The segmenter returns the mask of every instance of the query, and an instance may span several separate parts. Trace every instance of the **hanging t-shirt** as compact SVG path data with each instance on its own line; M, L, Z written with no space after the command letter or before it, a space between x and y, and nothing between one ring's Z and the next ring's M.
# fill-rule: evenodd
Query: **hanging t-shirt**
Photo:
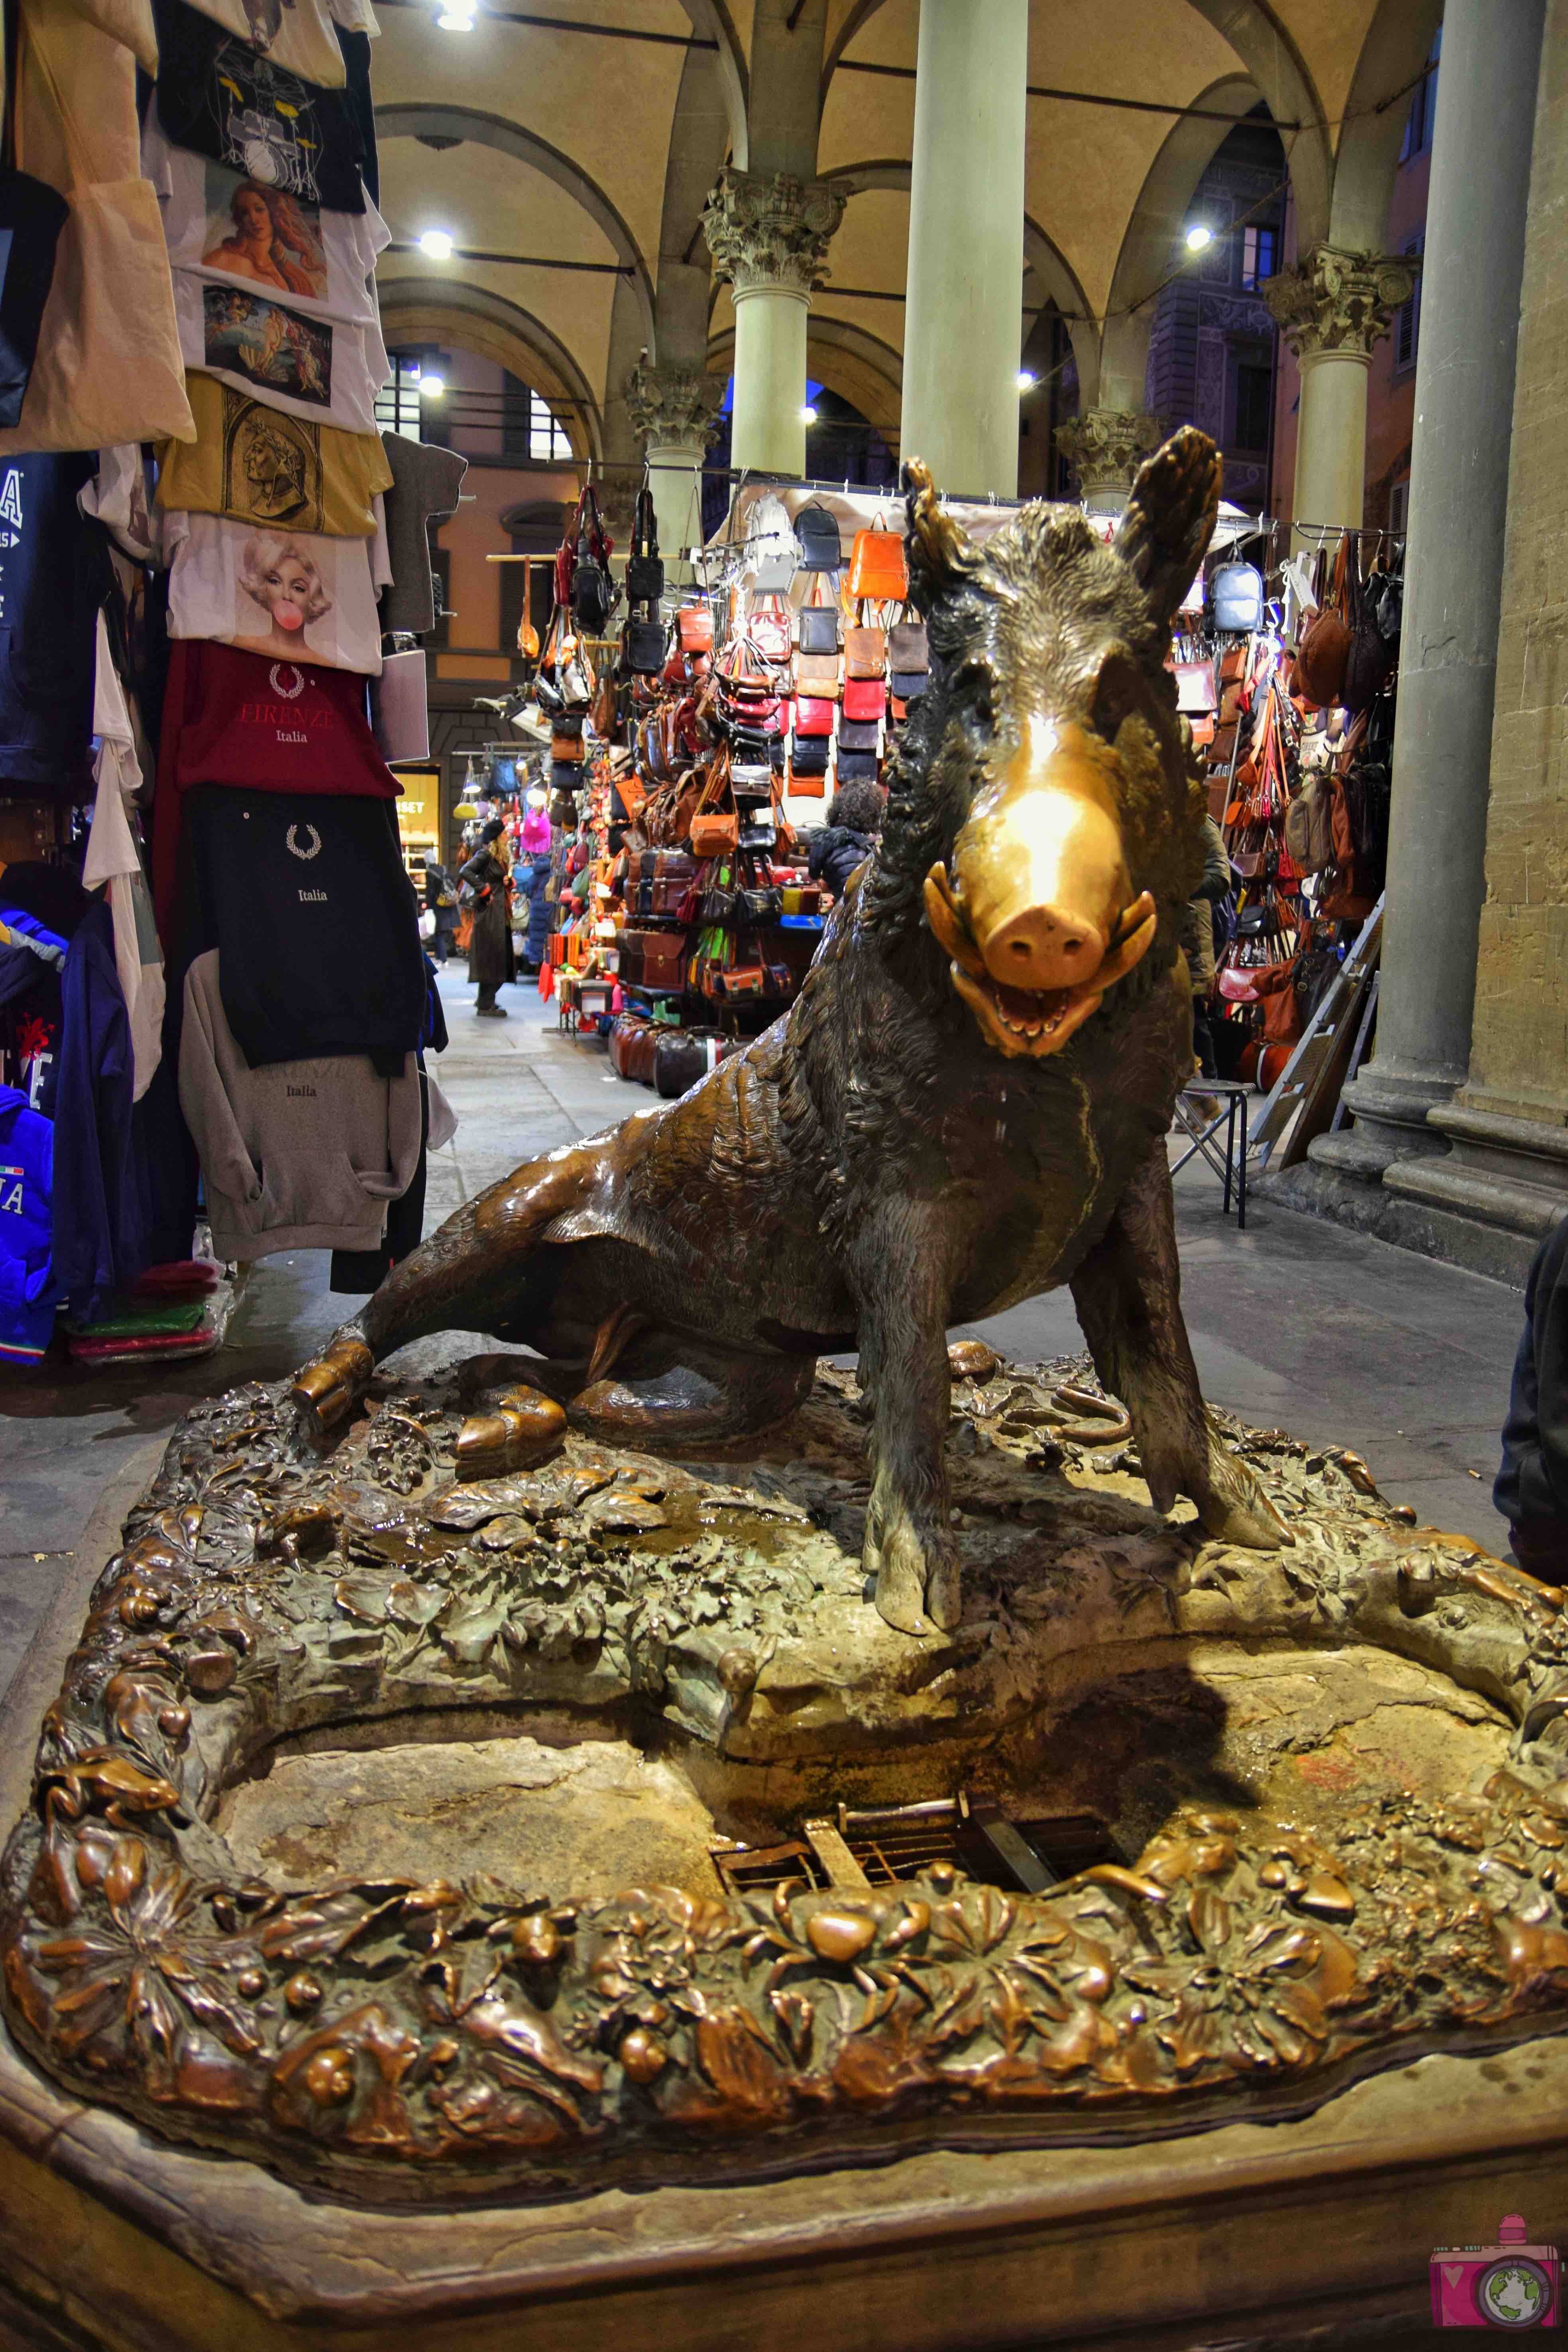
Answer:
M347 537L369 535L376 530L375 496L390 488L393 478L379 434L345 434L326 424L306 423L199 373L187 375L187 391L198 436L193 445L167 442L159 446L157 502L163 509L226 514L237 520Z
M385 503L392 583L382 596L381 625L385 632L404 631L427 635L435 625L429 525L450 517L457 509L466 461L451 451L414 440L404 435L386 432L381 436L392 483Z
M160 1061L165 992L163 968L144 869L128 813L142 782L124 688L112 660L104 614L98 618L94 730L100 745L95 762L97 790L81 878L90 891L105 885L113 921L115 962L130 1023L133 1059L133 1099L144 1095Z
M140 564L158 563L158 536L150 492L146 462L140 445L129 444L99 451L97 475L78 492L80 509L103 524L121 550Z
M357 214L363 209L362 139L353 107L343 95L344 66L335 34L329 29L334 71L302 79L183 0L153 0L161 53L156 88L159 121L168 140L312 204ZM279 0L251 0L268 15ZM224 0L242 14L244 0Z
M0 792L90 793L88 752L92 694L95 614L110 585L107 549L80 516L77 495L96 468L93 455L35 455L0 460Z
M256 793L208 786L191 793L188 809L204 942L217 947L224 1012L235 1036L252 1067L325 1055L370 1053L381 1066L416 1049L425 1014L425 977L414 896L403 866L394 810L387 802L300 793Z
M303 79L335 89L343 87L345 73L331 16L320 0L194 0L204 15L237 39L252 60L268 63Z
M370 22L359 26L348 25L345 17L355 11L360 0L338 0L333 10L339 44L347 73L345 98L361 140L361 169L365 187L371 200L379 205L381 194L374 105L371 89L371 37L380 30L365 0L361 13Z
M329 537L241 524L218 517L176 513L165 518L163 544L172 560L168 621L172 637L214 640L275 661L302 661L379 677L382 666L376 587L387 575L384 541Z
M353 324L374 325L378 315L372 272L391 234L371 202L360 214L328 209L195 152L171 144L161 131L155 103L150 108L141 141L141 171L158 193L171 265L203 279L253 288L305 313Z
M278 411L354 433L371 433L375 427L375 400L391 370L379 323L349 326L309 314L254 289L202 278L179 268L172 272L182 355L188 369L204 370Z

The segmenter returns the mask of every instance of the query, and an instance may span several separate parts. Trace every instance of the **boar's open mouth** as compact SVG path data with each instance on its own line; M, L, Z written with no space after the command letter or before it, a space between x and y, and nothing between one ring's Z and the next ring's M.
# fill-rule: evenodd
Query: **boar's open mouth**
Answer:
M1137 964L1154 940L1157 914L1152 895L1145 891L1124 911L1113 929L1103 958L1093 972L1067 988L1033 992L999 981L988 969L952 892L944 864L934 865L924 884L925 912L932 933L951 960L950 974L954 987L976 1016L988 1041L1006 1055L1040 1057L1058 1051L1095 1012L1106 992Z

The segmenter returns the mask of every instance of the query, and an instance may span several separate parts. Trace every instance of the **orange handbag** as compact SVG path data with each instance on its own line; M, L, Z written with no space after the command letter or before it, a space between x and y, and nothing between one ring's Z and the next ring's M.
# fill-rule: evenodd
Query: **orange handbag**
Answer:
M722 753L716 758L690 821L691 853L697 858L711 857L737 850L740 827L730 784L728 755ZM728 809L721 809L720 803L727 798Z
M856 533L852 547L848 589L851 597L903 603L908 596L908 578L902 537L890 530L880 515L873 525Z
M713 613L708 605L688 605L681 607L676 615L679 647L687 655L711 653L714 635Z
M806 797L821 800L827 796L827 777L825 773L821 775L800 774L796 772L791 759L787 769L785 788L787 796Z

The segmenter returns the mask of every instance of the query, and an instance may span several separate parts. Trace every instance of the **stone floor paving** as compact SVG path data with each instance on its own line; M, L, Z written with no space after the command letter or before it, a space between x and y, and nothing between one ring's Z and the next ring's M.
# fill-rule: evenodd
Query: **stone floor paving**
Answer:
M1222 1215L1218 1181L1195 1161L1176 1183L1186 1318L1207 1396L1255 1423L1357 1446L1391 1497L1414 1504L1424 1518L1506 1550L1506 1531L1489 1499L1522 1304L1510 1288L1263 1203L1250 1203L1246 1234ZM51 1362L40 1376L0 1370L0 1689L8 1682L104 1490L115 1478L149 1474L172 1426L196 1400L248 1379L276 1379L298 1366L356 1304L329 1291L327 1256L306 1253L260 1261L244 1286L224 1347L209 1360L157 1370L89 1372ZM451 1042L436 1070L461 1123L452 1145L431 1157L426 1230L525 1159L607 1127L652 1098L613 1077L601 1043L568 1039L529 983L506 990L507 1022L477 1021L472 987L455 963L441 979ZM1082 1344L1066 1292L1030 1302L976 1328L1013 1357L1029 1360L1074 1351Z

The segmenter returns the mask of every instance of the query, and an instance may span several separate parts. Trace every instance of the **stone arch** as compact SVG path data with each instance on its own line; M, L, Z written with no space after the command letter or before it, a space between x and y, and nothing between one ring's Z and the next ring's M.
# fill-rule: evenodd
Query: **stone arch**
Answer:
M1282 133L1296 214L1298 245L1302 251L1328 236L1333 177L1333 141L1318 91L1299 48L1267 0L1187 0L1187 4L1226 40L1241 62L1276 123L1300 123L1299 131Z
M491 147L540 173L579 203L610 244L619 262L632 273L630 278L650 346L654 339L653 291L647 264L626 221L602 190L575 161L529 130L504 117L461 106L405 100L376 109L378 139L442 137Z
M824 103L834 71L851 42L884 4L884 0L854 0L838 34L830 47L824 58L821 84L821 96Z
M899 437L902 389L902 364L897 352L875 336L848 321L826 318L813 310L807 323L807 374L847 400L896 448ZM733 369L734 332L732 326L714 335L708 346L707 365L711 372L727 373Z
M725 0L681 0L695 34L716 44L716 66L721 79L727 119L730 158L739 169L747 168L748 153L747 113L749 83L746 55Z
M497 363L560 404L562 423L575 457L599 459L603 454L601 408L579 363L550 330L523 308L486 289L444 281L435 288L425 278L391 279L381 286L382 335L390 349L409 341L427 341L458 345Z
M1331 243L1351 251L1381 252L1386 240L1388 215L1406 116L1406 87L1420 71L1442 15L1442 0L1381 0L1364 37L1351 86L1334 166L1330 233Z

